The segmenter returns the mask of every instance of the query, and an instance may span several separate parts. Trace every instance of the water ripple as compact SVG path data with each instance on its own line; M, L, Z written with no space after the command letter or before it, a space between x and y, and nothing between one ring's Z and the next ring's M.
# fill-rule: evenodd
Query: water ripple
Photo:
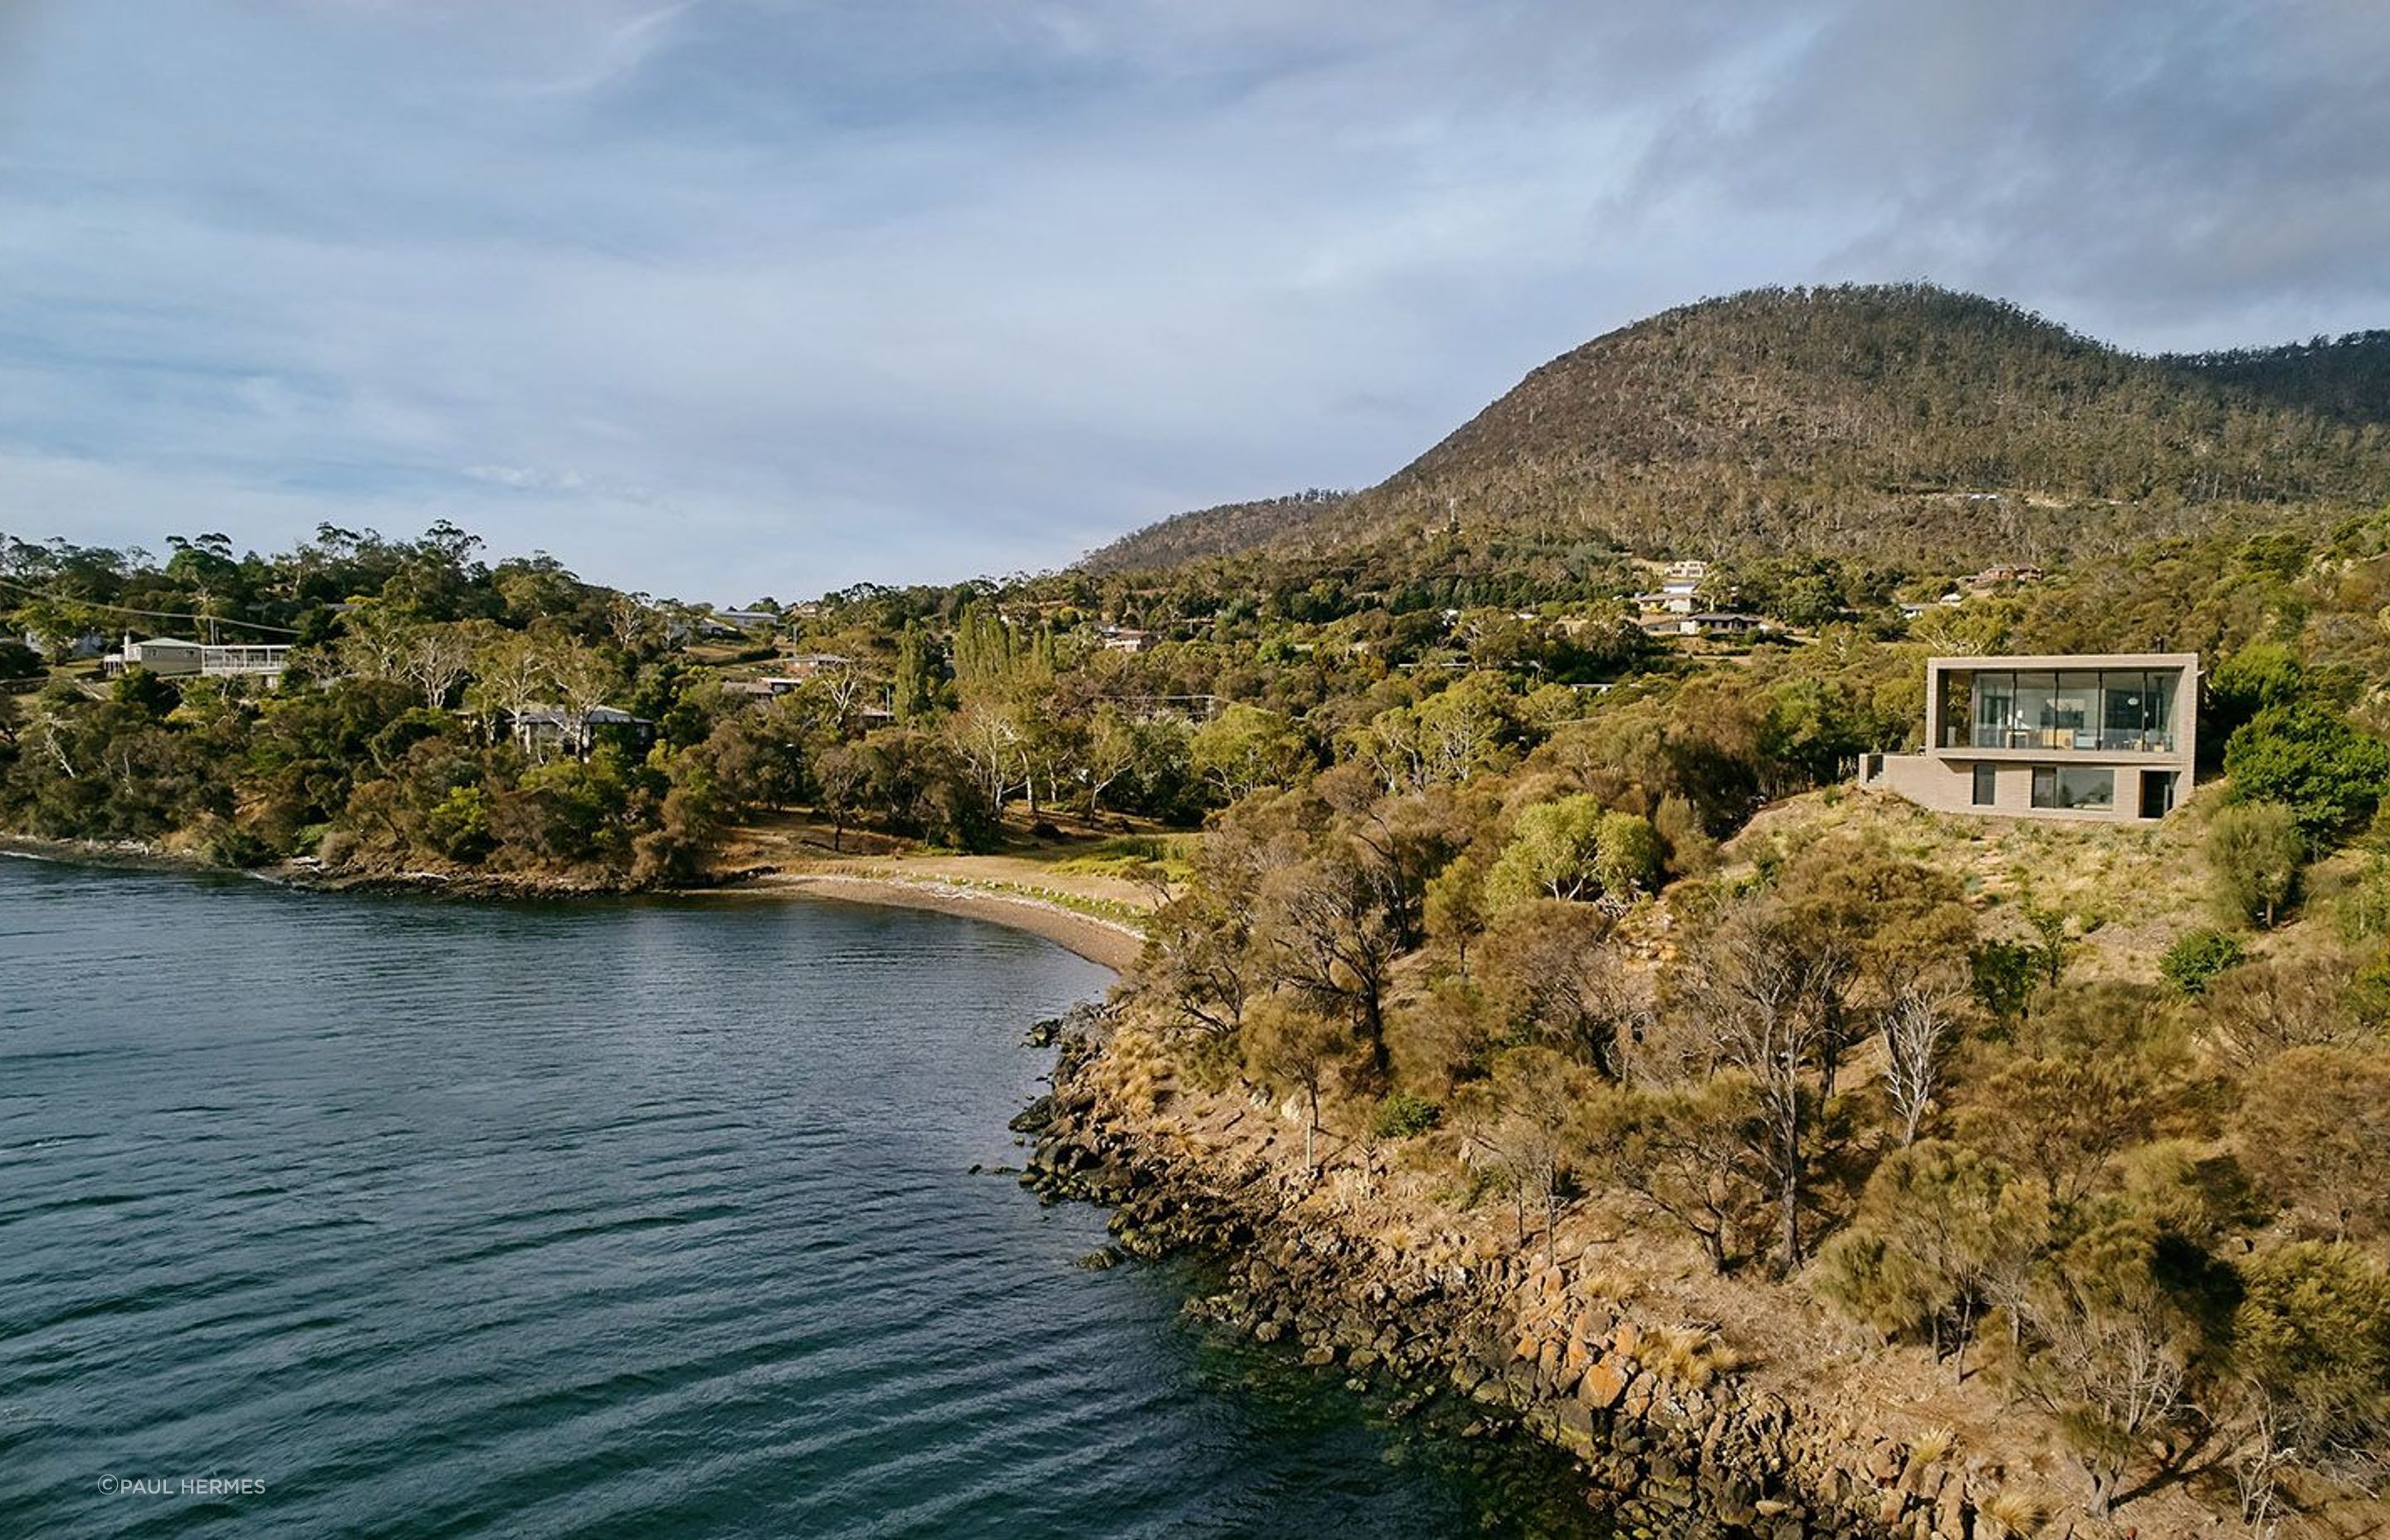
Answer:
M1083 1273L1069 1260L1102 1243L1100 1216L960 1173L1018 1159L1005 1120L1037 1090L1042 1057L1018 1046L1022 1024L1103 988L1104 973L1041 942L955 918L812 904L598 904L520 908L305 896L258 884L0 862L0 1535L897 1536L1448 1533L1503 1521L1467 1479L1384 1465L1385 1444L1342 1398L1222 1396L1203 1388L1208 1344L1176 1323L1177 1286L1150 1272ZM183 1478L254 1478L263 1495L183 1493ZM103 1476L167 1481L167 1496L100 1492Z

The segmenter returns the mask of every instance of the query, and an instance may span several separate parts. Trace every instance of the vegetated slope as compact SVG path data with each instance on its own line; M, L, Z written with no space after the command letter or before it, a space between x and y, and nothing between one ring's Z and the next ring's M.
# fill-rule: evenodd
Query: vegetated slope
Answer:
M1237 549L1393 551L1458 536L1555 543L1604 538L1646 554L1851 553L1895 562L2056 558L2238 521L2276 522L2287 507L2319 512L2375 507L2390 494L2390 331L2247 353L2150 357L2125 353L2000 302L1921 285L1756 290L1683 307L1605 335L1548 364L1384 484L1279 523L1189 514L1107 547L1105 568L1158 566Z
M1295 494L1218 506L1180 514L1134 533L1090 554L1079 565L1097 573L1174 565L1205 558L1227 556L1261 546L1303 525L1354 495L1351 492L1313 489Z

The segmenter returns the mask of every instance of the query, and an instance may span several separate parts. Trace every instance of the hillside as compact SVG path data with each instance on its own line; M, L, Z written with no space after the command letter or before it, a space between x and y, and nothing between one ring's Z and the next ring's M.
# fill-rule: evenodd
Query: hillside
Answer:
M2155 358L2125 353L2001 302L1921 286L1756 290L1683 307L1607 334L1548 364L1387 481L1346 499L1236 507L1179 517L1108 546L1089 565L1111 571L1247 550L1366 552L1399 566L1427 546L1474 546L1490 538L1543 548L1604 541L1646 554L1867 553L1878 561L1947 564L2094 553L2282 511L2372 509L2390 494L2390 331L2258 351Z
M1096 573L1180 564L1203 558L1225 557L1266 545L1283 533L1302 525L1347 501L1353 494L1315 489L1300 494L1213 507L1180 514L1132 533L1088 555L1080 565Z

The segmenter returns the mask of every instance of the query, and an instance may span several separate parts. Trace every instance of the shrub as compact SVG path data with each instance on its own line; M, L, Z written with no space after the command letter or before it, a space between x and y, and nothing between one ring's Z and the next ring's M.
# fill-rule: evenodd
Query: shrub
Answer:
M2220 811L2210 830L2207 848L2213 899L2221 916L2235 923L2255 921L2269 930L2294 895L2307 848L2292 810L2279 803L2253 802Z
M2166 982L2185 996L2202 996L2215 978L2243 962L2247 956L2239 940L2215 930L2202 930L2183 936L2161 957L2160 969Z
M1432 1130L1441 1121L1442 1108L1436 1104L1402 1091L1395 1091L1387 1095L1378 1105L1370 1124L1370 1135L1381 1139L1398 1139L1413 1137Z
M2234 802L2270 802L2284 804L2308 840L2321 841L2345 833L2372 815L2390 779L2390 748L2319 705L2306 703L2268 706L2233 735L2226 746L2224 764Z
M2290 1049L2251 1074L2237 1119L2236 1136L2243 1162L2270 1195L2313 1212L2329 1221L2336 1238L2390 1227L2390 1055L2356 1046L2312 1046Z
M0 680L17 681L42 678L46 671L41 655L32 648L14 640L0 640Z

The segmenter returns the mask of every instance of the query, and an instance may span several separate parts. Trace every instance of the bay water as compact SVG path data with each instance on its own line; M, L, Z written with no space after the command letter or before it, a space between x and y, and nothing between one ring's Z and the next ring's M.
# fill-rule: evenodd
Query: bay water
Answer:
M1082 1267L1106 1238L1099 1210L1040 1204L1006 1169L1022 1158L1006 1121L1038 1092L1052 1054L1022 1046L1024 1028L1108 987L1111 974L1046 941L952 916L805 901L735 898L515 905L301 892L241 878L100 869L0 859L0 1536L1412 1536L1557 1533L1585 1523L1556 1457L1400 1422L1275 1351L1220 1339L1179 1315L1201 1277L1186 1265Z

